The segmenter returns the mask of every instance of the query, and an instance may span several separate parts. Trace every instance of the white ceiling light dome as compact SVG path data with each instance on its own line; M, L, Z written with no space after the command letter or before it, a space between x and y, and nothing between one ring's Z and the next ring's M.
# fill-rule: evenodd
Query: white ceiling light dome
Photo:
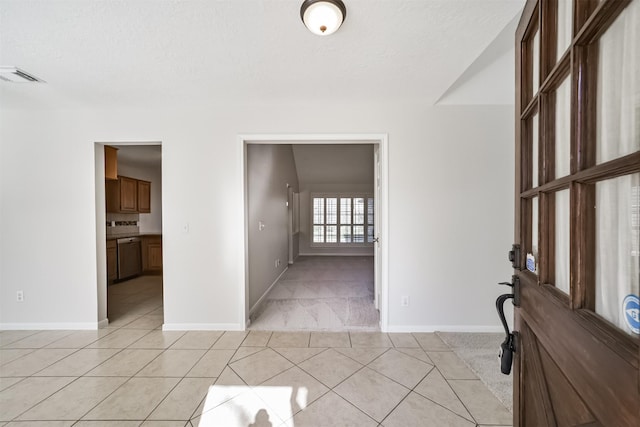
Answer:
M302 20L307 28L314 34L324 36L332 34L340 28L346 17L346 8L344 4L341 0L305 0L302 5L300 13Z

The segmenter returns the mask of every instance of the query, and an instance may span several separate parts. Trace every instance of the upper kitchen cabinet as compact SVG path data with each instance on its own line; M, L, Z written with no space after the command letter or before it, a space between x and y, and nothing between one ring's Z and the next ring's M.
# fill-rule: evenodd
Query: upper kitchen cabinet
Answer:
M147 181L137 180L137 208L139 213L150 213L151 211L150 203L151 197L150 198L151 190L151 183Z
M105 169L105 179L110 180L118 180L117 163L117 148L105 145L104 147Z
M118 176L118 179L114 181L110 180L105 180L106 206L106 211L110 213L150 213L150 182L138 180L130 177Z

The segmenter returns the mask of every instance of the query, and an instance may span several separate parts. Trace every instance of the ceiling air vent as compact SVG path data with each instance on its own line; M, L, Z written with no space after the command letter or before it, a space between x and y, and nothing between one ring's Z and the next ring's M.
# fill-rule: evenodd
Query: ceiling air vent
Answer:
M27 83L44 82L44 81L26 72L15 67L0 67L0 79L8 82L21 83Z

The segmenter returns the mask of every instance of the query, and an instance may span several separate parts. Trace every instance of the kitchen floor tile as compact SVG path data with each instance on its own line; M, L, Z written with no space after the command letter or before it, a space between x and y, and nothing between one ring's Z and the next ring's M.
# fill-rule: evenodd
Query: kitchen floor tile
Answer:
M272 332L268 331L250 331L249 333L241 345L250 347L254 346L263 347L267 346L269 339L271 338Z
M379 424L373 419L339 396L335 393L330 391L293 417L292 422L287 426L304 427L331 426L374 427Z
M283 357L271 349L267 349L238 361L234 362L229 365L248 385L258 385L293 366L293 364Z
M334 391L342 397L379 422L383 420L409 392L410 390L369 368L365 367L337 386Z
M334 350L364 365L366 365L378 357L382 354L389 350L389 348L337 348Z
M191 369L186 375L188 377L218 377L225 367L235 352L232 350L209 350L204 355Z
M125 348L149 333L147 330L127 329L118 329L86 347L91 348Z
M363 347L378 347L376 348L385 347L394 347L391 341L389 338L388 334L384 333L376 332L350 332L351 344L352 348Z
M6 345L2 348L22 348L26 349L30 348L35 349L44 347L74 332L73 331L61 330L59 331L42 331Z
M165 351L156 358L135 375L139 377L184 377L189 371L200 359L205 354L206 350L174 350L170 349Z
M204 411L201 416L192 420L193 423L202 426L246 427L250 425L263 427L270 426L279 426L282 422L275 412L264 403L252 390L248 389L239 395L228 401L208 411Z
M85 377L79 378L20 416L18 420L78 420L90 410L108 396L125 382L128 378L124 377L98 378Z
M26 377L0 377L0 391L1 391L12 386L17 383L23 380Z
M370 363L368 367L388 377L410 389L414 388L427 374L433 367L433 365L427 364L419 360L393 349L391 349Z
M351 347L351 344L348 332L340 333L342 332L311 332L310 341L309 347Z
M401 347L404 348L418 348L420 347L418 343L415 339L412 334L408 333L390 333L389 336L395 348Z
M326 350L325 348L272 348L277 352L290 361L295 364L298 364Z
M33 330L8 330L4 331L0 331L0 347L3 347L32 335L36 334L41 331Z
M397 348L397 352L398 351L405 354L432 365L435 365L431 359L430 359L425 351L420 348Z
M219 331L188 331L169 348L175 349L203 349L208 350L223 333Z
M298 366L328 387L332 388L363 367L361 364L340 353L333 349L329 349L307 360Z
M63 358L76 351L72 349L38 349L20 358L1 366L0 367L0 376L12 377L13 376L29 376L45 368Z
M151 414L148 420L184 420L183 424L192 417L195 411L206 396L210 386L214 383L215 379L211 378L183 378L180 382L165 398Z
M146 329L151 330L156 329L162 325L164 321L164 316L152 315L145 315L123 326L124 329Z
M0 426L5 427L70 427L74 425L75 421L53 421L50 420L46 421L13 421L6 424L0 423Z
M269 347L294 348L304 348L309 347L310 332L273 332L271 338L268 343Z
M250 389L239 376L228 367L227 366L216 380L214 385L209 387L205 397L194 413L193 418L199 417L203 413L211 410L223 403L228 401L246 391Z
M189 422L181 421L158 421L148 420L143 422L140 426L141 427L185 427L186 423L188 423Z
M36 350L30 349L0 349L0 366L1 366L35 351Z
M167 349L186 333L182 331L152 331L135 342L131 344L128 348L153 349Z
M477 379L477 377L455 353L448 351L450 352L428 352L429 357L447 380L454 379Z
M235 350L235 351L229 362L234 362L238 360L240 360L251 355L259 352L265 350L265 347L240 347L239 349ZM229 350L232 351L234 350Z
M81 349L45 368L34 374L34 376L81 376L85 374L90 370L96 367L122 350L118 349Z
M154 409L169 393L179 381L179 379L173 378L132 378L82 418L86 420L145 420Z
M162 350L130 349L124 349L110 359L88 372L86 376L133 376L148 364L160 354Z
M0 392L0 421L10 421L32 407L73 381L76 378L70 377L49 377L45 378L27 378L20 382Z
M72 426L75 427L137 427L141 425L142 420L136 421L120 421L110 420L108 421L80 421Z
M418 341L419 345L426 351L452 351L435 333L413 333L414 338Z
M294 367L253 388L256 393L268 406L274 410L280 419L287 420L297 413L301 410L305 409L313 402L329 391L329 389L298 367Z
M444 426L451 427L475 427L475 423L469 421L417 394L412 392L404 399L382 423L383 427L402 427L411 426L432 427L440 427Z
M74 348L76 349L84 347L95 342L101 338L113 332L113 330L105 329L97 329L99 330L82 331L78 331L70 334L46 346L46 348Z
M227 331L214 343L211 349L226 350L234 350L238 348L246 338L247 334L246 332L231 331Z
M425 397L459 415L472 422L473 419L463 404L448 383L437 369L433 369L415 388L414 391Z
M486 387L480 380L449 380L449 383L476 421L483 424L500 424L505 425L513 422L513 416L491 392Z

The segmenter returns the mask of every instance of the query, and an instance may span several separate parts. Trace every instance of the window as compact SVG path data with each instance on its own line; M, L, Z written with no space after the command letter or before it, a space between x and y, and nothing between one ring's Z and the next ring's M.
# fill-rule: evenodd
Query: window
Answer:
M374 242L374 198L370 195L324 195L312 194L312 246L318 246L327 245L331 246L354 245L365 245Z

